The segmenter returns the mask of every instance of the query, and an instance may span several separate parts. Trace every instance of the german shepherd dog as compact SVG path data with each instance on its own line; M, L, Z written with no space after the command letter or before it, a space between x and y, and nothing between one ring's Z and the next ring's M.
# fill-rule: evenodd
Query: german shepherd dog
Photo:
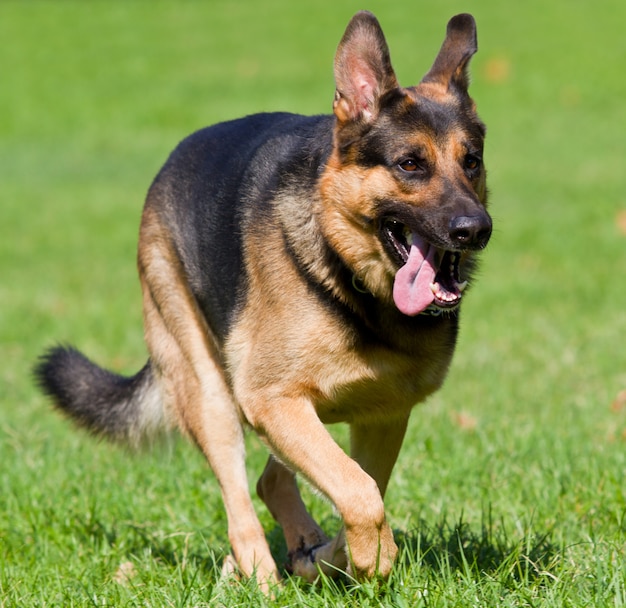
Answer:
M224 567L255 578L267 590L280 576L251 500L245 466L244 428L251 426L272 452L256 489L284 533L289 556L288 570L307 579L344 570L358 578L389 575L397 550L384 510L383 497L406 430L411 409L443 384L455 346L461 303L475 267L476 254L486 246L491 233L483 159L485 128L468 93L468 62L477 49L475 19L467 13L453 17L433 66L416 87L399 87L380 25L372 14L360 11L350 22L336 52L333 115L308 117L285 113L257 114L200 130L180 143L157 175L147 195L140 228L138 260L149 361L134 377L123 377L101 369L74 349L58 346L44 354L35 370L38 382L59 408L95 434L133 443L161 428L178 427L192 438L205 455L221 486L232 553ZM330 540L309 514L298 491L297 474L333 502L344 523L340 533ZM324 424L340 422L350 424L350 457L334 441Z

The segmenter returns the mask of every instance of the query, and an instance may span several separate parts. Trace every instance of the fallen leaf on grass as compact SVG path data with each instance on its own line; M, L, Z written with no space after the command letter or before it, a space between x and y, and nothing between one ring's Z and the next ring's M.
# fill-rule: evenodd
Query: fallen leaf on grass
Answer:
M619 210L616 216L616 224L620 233L626 237L626 210Z
M473 431L476 429L478 422L476 418L470 414L466 412L452 412L452 417L453 421L457 426L463 430L469 431Z
M120 564L113 578L113 581L121 585L126 585L130 579L134 577L136 573L135 567L133 563L129 561Z
M490 82L497 83L502 83L507 81L509 77L511 69L510 61L505 57L499 56L501 57L493 57L487 60L483 69L485 78Z
M614 412L619 412L626 409L626 390L623 390L617 394L611 405L611 410Z

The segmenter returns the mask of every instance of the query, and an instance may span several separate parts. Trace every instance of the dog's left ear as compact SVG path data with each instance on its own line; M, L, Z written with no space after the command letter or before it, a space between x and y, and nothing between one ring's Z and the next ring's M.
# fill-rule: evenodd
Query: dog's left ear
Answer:
M477 50L476 22L471 14L458 14L448 22L446 37L430 71L423 77L422 82L426 83L430 82L442 85L449 89L451 85L462 91L467 91L469 84L469 80L467 67L470 60Z
M354 121L363 124L371 123L378 115L380 98L389 91L398 88L398 83L390 61L389 51L381 28L374 15L366 11L360 11L351 20L338 47L335 59L335 72L336 90L333 110L340 124Z

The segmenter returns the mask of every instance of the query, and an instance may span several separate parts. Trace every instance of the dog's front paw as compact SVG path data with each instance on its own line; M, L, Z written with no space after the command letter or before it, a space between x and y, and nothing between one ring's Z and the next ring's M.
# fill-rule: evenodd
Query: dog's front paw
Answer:
M352 530L346 532L350 562L348 572L357 579L369 579L379 576L383 578L388 578L394 563L398 550L397 546L394 540L392 530L385 521L378 533L373 534L365 532Z

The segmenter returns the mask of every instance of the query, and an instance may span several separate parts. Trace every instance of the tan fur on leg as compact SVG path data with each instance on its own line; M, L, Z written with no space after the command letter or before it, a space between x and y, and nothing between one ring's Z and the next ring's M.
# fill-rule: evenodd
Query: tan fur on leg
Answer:
M247 576L255 575L265 590L278 580L278 573L250 498L245 465L245 451L242 425L237 408L226 385L211 334L191 296L175 253L170 249L164 232L157 218L146 211L143 219L140 244L139 262L144 301L146 339L155 366L180 427L191 435L205 454L220 484L228 520L229 538L239 569Z

